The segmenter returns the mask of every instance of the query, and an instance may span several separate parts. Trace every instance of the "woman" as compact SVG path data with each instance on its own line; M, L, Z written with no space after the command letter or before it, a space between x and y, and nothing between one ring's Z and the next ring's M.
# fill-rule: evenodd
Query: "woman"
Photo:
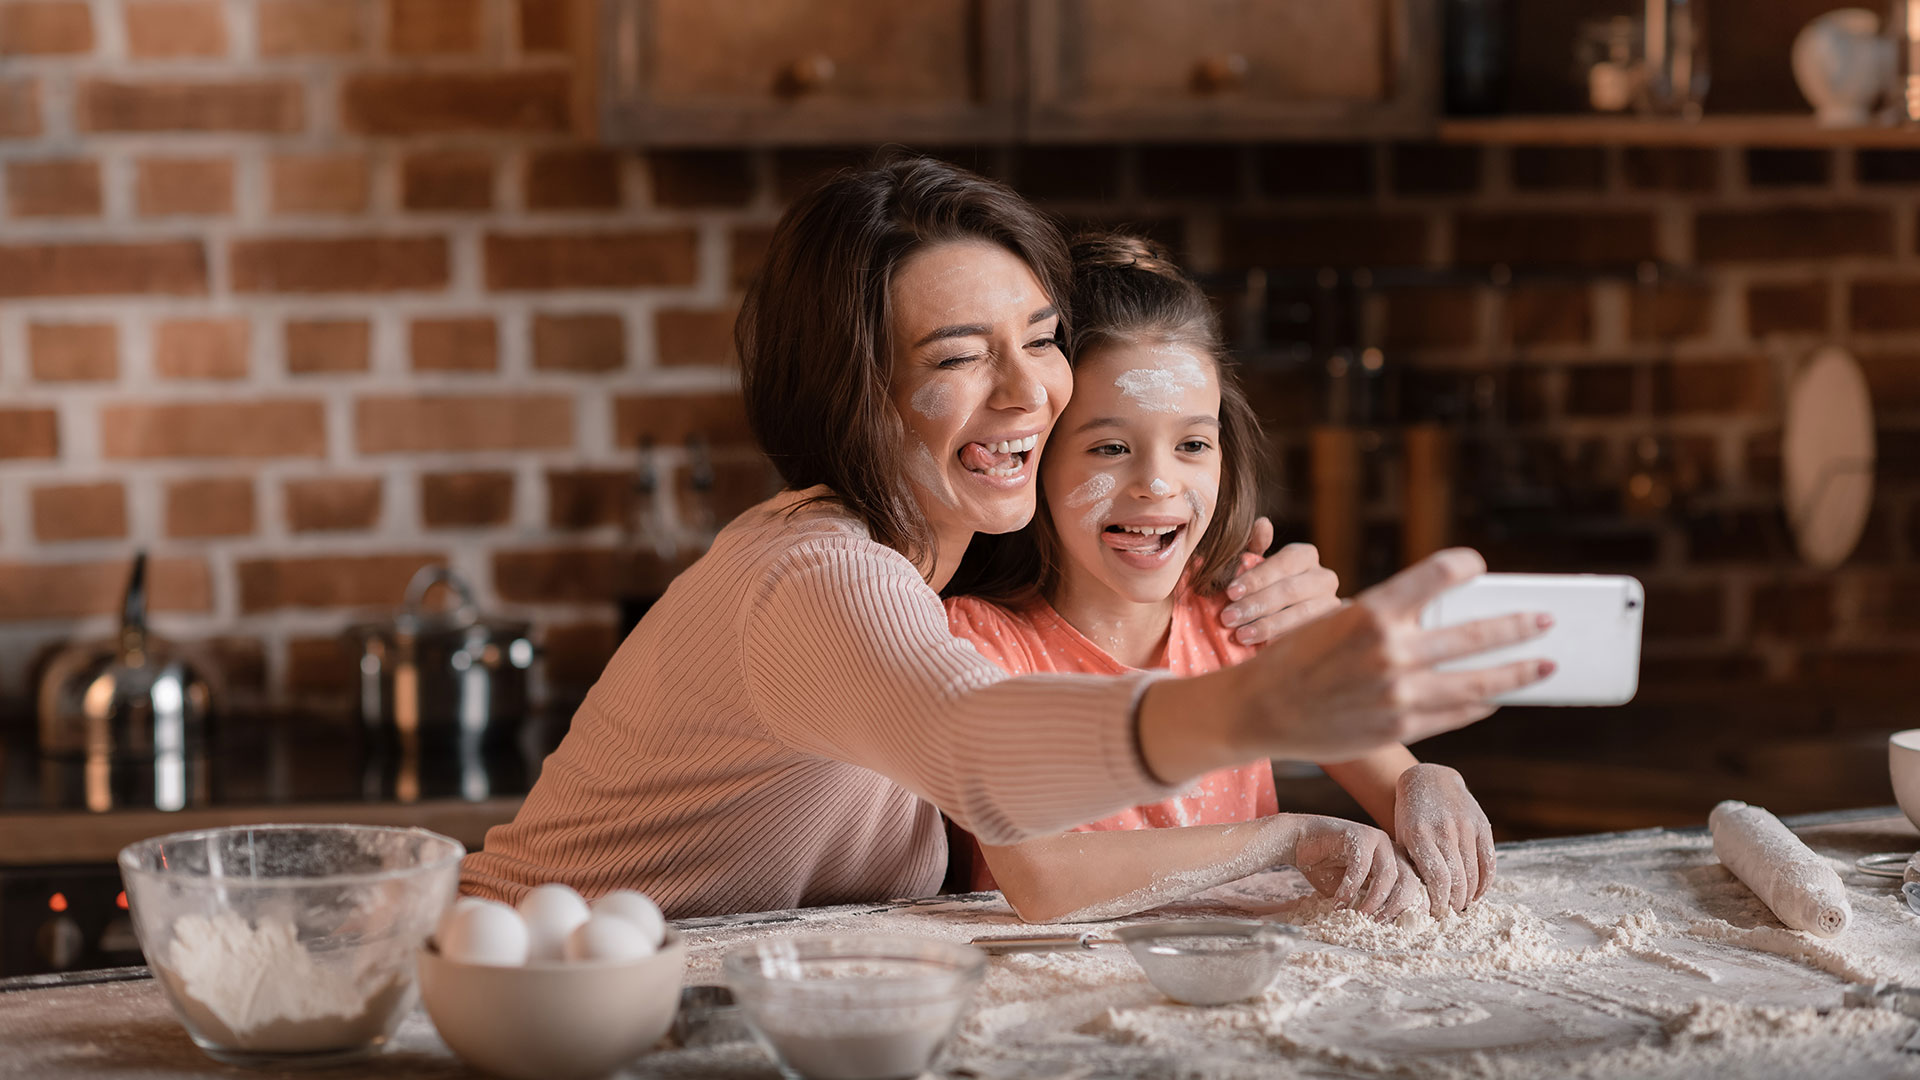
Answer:
M1011 675L1067 671L1115 675L1150 667L1192 676L1249 660L1254 650L1231 639L1217 617L1254 510L1265 439L1232 369L1211 303L1162 249L1136 236L1083 237L1073 245L1074 389L1043 462L1038 513L1028 528L974 544L947 601L951 629ZM976 845L972 887L1001 889L1016 912L1029 922L1075 921L1132 914L1286 861L1298 866L1322 892L1337 893L1343 882L1299 857L1303 841L1345 824L1312 815L1278 814L1271 763L1264 758L1210 774L1174 798L1120 812L1063 834L1008 847ZM1426 883L1431 915L1462 909L1490 885L1495 855L1489 823L1456 771L1416 760L1397 743L1325 768L1410 854L1415 870L1378 909L1383 918L1397 916ZM1367 838L1388 845L1385 832Z
M1433 671L1434 663L1534 636L1533 622L1520 616L1427 633L1414 623L1425 600L1485 568L1472 552L1443 553L1340 609L1281 634L1256 661L1203 678L1046 676L1012 679L948 632L938 595L974 534L1020 528L1034 512L1033 468L1072 383L1060 346L1068 257L1053 226L1008 189L939 162L917 160L832 178L785 213L736 327L746 404L756 436L790 489L730 523L705 557L679 577L610 661L513 822L495 829L463 869L464 890L512 900L542 881L564 881L590 896L621 887L645 888L672 917L929 894L938 889L948 862L941 813L987 843L1008 844L1166 796L1191 777L1259 755L1331 761L1470 723L1492 711L1488 698L1543 677L1536 661L1453 675ZM1399 873L1391 854L1356 845L1346 857L1367 883Z

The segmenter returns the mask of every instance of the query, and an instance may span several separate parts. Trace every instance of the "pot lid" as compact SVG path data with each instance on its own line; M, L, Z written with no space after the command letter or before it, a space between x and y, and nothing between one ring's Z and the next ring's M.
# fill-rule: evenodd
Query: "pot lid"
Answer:
M488 618L481 615L472 589L465 579L451 568L443 565L429 565L418 570L409 581L401 608L388 619L368 621L350 626L347 634L358 637L394 634L413 636L464 631L479 628L502 637L527 633L531 623L521 620ZM458 601L450 608L429 611L425 605L426 596L437 585L445 585Z

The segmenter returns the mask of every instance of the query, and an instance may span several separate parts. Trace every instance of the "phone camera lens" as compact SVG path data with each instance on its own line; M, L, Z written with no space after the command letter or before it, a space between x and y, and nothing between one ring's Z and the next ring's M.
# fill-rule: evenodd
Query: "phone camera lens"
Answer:
M1629 598L1626 602L1626 606L1629 610L1639 608L1639 599Z

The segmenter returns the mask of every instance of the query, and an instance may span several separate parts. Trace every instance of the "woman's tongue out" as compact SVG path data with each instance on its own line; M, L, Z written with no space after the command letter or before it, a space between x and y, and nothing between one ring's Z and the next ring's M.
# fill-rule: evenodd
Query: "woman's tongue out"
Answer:
M978 442L970 442L963 447L959 455L962 463L968 470L993 476L1011 476L1018 472L1024 455L1017 453L997 453Z

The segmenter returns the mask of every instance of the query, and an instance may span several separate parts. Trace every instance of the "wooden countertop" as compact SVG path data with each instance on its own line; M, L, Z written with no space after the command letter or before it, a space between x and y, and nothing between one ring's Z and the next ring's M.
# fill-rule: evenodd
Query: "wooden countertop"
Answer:
M126 1080L154 1080L261 1075L208 1060L186 1037L151 979L0 992L0 1075L28 1075L49 1080L109 1075ZM1650 890L1664 904L1713 908L1736 883L1714 862L1700 828L1531 841L1502 847L1502 874L1513 879L1503 897L1524 900L1544 888L1543 912L1564 901L1569 880L1588 881L1575 892L1624 896L1628 888ZM690 945L689 982L715 982L717 956L728 946L756 936L792 932L918 932L962 941L978 933L1008 933L1011 916L997 894L981 893L888 904L869 904L678 921ZM1204 1068L1184 1039L1099 1039L1098 1020L1062 1031L1027 1023L987 1034L1006 1043L997 1051L1036 1067L1073 1064L1096 1052L1106 1075L1163 1075L1173 1061ZM1920 836L1897 812L1885 809L1791 818L1790 823L1819 851L1848 863L1859 852L1914 848ZM451 1057L424 1014L416 1009L402 1026L387 1053L352 1068L352 1075L379 1078L476 1077ZM621 1076L726 1076L769 1080L775 1073L752 1043L717 1048L658 1052L642 1059ZM1315 1076L1377 1075L1377 1071L1323 1056L1299 1059L1299 1046L1265 1042L1258 1025L1242 1030L1213 1023L1211 1039L1250 1039L1248 1053L1285 1056L1286 1062L1265 1058L1269 1070L1287 1062L1308 1067ZM1878 881L1847 874L1859 934L1898 918L1891 891ZM1776 950L1763 957L1792 994L1798 980L1813 997L1839 998L1844 981L1816 967L1795 968ZM1208 912L1251 898L1293 872L1275 871L1159 913ZM1181 1012L1141 985L1119 987L1129 998L1120 1012L1180 1021ZM1647 979L1675 981L1688 994L1736 998L1747 991L1648 965ZM1005 999L1009 982L1046 968L1032 957L996 961L988 985ZM949 1065L972 1069L976 1075L1000 1075L980 1055L982 1034L971 1031ZM1592 990L1584 985L1552 998L1568 1010ZM1645 1026L1650 1020L1617 1011L1610 1023ZM1526 1053L1526 1047L1506 1046L1485 1052L1503 1059ZM1583 981L1604 961L1582 961ZM1197 1023L1220 1015L1202 1010L1188 1013ZM1845 946L1845 937L1819 944L1829 950ZM1657 1016L1652 1022L1652 1047L1661 1039ZM1896 966L1914 962L1911 956L1885 958ZM1417 1072L1418 1056L1398 1061ZM991 1008L976 1019L992 1027ZM1600 1075L1639 1075L1602 1068Z

